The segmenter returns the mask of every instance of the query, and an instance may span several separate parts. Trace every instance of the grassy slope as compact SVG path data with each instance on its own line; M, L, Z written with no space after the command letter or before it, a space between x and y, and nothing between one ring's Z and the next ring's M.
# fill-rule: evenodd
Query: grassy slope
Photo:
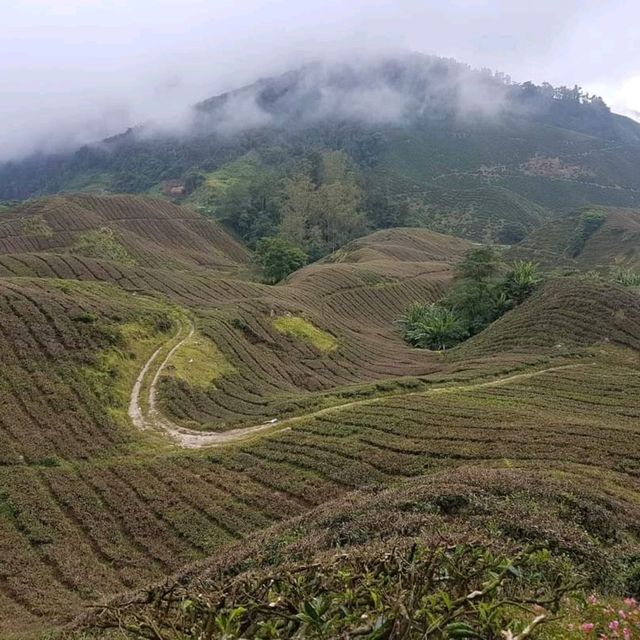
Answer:
M0 547L5 558L0 603L2 637L24 637L63 622L103 596L144 585L258 531L337 498L336 504L266 535L279 554L306 526L317 550L332 548L331 530L351 543L389 525L389 534L413 535L408 522L400 533L402 504L419 506L444 494L439 477L411 480L439 473L456 474L460 482L451 495L478 495L495 519L475 512L477 500L457 514L435 513L463 532L476 521L490 533L511 521L512 503L530 517L553 514L519 532L505 528L500 535L526 538L540 532L592 568L607 566L606 535L627 543L638 506L639 432L638 303L630 294L589 280L564 279L542 291L487 332L444 358L404 347L391 322L410 299L438 297L447 285L452 265L468 244L441 235L402 229L380 232L356 243L331 260L305 269L274 288L237 280L205 266L199 273L144 268L43 253L7 255L0 260L3 310L0 340L4 394L0 431L4 455L0 468ZM193 385L167 377L163 396L166 408L186 421L217 429L344 404L317 416L303 417L284 431L223 449L189 453L175 450L153 433L135 433L123 418L123 390L162 337L157 321L187 313L233 368L203 391L201 370L197 367ZM338 348L320 357L312 343L277 332L272 321L290 312L338 339ZM563 478L575 486L594 485L568 513ZM575 300L592 300L584 314L597 319L576 332ZM378 486L378 491L401 482L398 493L347 497L356 488ZM229 566L263 544L260 540L229 552ZM625 518L611 519L608 499ZM542 370L501 383L502 378ZM429 393L444 384L450 391ZM94 283L101 278L119 286Z

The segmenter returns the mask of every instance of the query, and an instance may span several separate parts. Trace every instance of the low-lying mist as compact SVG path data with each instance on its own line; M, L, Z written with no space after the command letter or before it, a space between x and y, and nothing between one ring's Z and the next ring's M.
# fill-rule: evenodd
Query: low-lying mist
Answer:
M375 76L353 87L332 83L324 76L337 62L355 69L362 58L412 51L432 53L508 72L520 80L584 86L613 99L613 107L631 113L640 109L640 95L629 79L636 74L637 40L629 30L638 20L638 6L630 0L605 5L594 0L539 1L533 9L520 0L495 0L491 2L403 0L373 3L367 0L279 1L247 0L240 5L224 0L139 0L133 2L94 0L26 0L3 7L3 37L0 42L0 162L36 153L69 150L145 123L146 131L180 133L189 129L193 120L192 106L210 97L248 85L261 77L276 77L319 60L324 62L304 75L305 113L312 119L334 114L367 122L396 122L414 109L430 109L430 95L416 100L413 89ZM219 131L232 132L273 123L273 113L246 93L237 95L219 114ZM456 82L456 103L460 114L496 115L503 108L494 86L468 77ZM432 94L452 90L432 83ZM313 86L321 86L320 94L313 94Z

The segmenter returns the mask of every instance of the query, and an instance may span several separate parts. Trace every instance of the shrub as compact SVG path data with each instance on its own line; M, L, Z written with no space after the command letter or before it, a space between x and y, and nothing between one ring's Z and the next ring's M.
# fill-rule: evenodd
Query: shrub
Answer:
M167 333L172 329L173 325L173 321L169 315L164 313L156 317L154 324L156 331L162 333Z
M579 618L575 623L567 623L562 631L562 637L568 640L576 639L613 640L617 639L630 640L640 637L640 608L636 600L632 598L627 598L619 602L603 601L594 595L590 595L578 610Z
M566 595L576 588L561 575L554 575L555 581L547 580L545 574L554 570L551 562L540 561L540 554L528 549L510 557L467 543L439 549L416 543L409 547L371 555L356 551L343 552L332 558L308 565L288 565L271 568L268 573L249 572L231 580L186 585L163 585L146 594L147 607L109 607L98 613L96 626L105 629L126 629L130 637L217 640L232 638L338 638L462 640L476 638L509 638L514 640L534 637L533 633L553 619Z
M115 261L130 266L135 265L135 261L130 255L126 249L116 238L112 229L108 227L104 227L100 229L87 232L78 236L72 248L73 253L87 257Z
M453 346L466 337L467 333L461 320L456 316L454 312L438 304L420 305L414 304L401 320L404 327L405 339L416 347L438 350L442 350Z
M475 335L503 314L510 306L509 301L499 282L495 281L476 281L469 278L456 282L442 304L453 310L461 320L468 334Z
M631 268L627 268L621 265L617 265L612 269L611 276L614 281L626 287L640 287L640 273L635 271Z
M33 236L50 237L53 235L53 231L42 215L37 215L27 218L23 218L20 222L20 230L24 235Z
M508 266L501 261L499 253L490 246L470 251L457 267L457 279L447 296L437 305L411 304L399 321L403 328L405 340L415 346L439 350L451 347L468 337L477 334L510 309L524 301L535 289L542 279L539 273L537 263L520 261Z
M302 267L307 261L307 255L299 248L289 243L281 238L273 237L266 237L260 239L256 244L256 256L257 262L261 265L263 272L265 281L269 284L275 284L294 271Z
M502 288L507 298L515 304L519 304L530 295L541 280L537 264L529 261L516 261L506 275L502 284Z

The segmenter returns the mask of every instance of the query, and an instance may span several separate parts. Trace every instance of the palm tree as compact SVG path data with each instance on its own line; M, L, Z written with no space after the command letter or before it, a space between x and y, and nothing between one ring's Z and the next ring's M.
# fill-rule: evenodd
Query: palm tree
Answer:
M443 350L453 346L465 338L467 333L460 319L450 310L436 304L422 305L420 309L413 308L414 318L412 323L405 325L405 337L414 346L436 350Z
M511 267L504 279L503 285L506 296L515 304L519 304L530 295L542 279L539 272L538 264L530 261L516 261Z

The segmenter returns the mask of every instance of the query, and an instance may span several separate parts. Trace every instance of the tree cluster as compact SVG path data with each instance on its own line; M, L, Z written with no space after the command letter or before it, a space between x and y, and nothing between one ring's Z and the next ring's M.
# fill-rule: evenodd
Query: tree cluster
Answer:
M455 281L447 296L436 304L413 303L399 320L405 340L416 347L437 350L449 348L478 333L509 310L521 303L533 292L541 280L536 263L519 261L507 266L502 260L499 253L493 247L484 247L469 252L458 266Z

